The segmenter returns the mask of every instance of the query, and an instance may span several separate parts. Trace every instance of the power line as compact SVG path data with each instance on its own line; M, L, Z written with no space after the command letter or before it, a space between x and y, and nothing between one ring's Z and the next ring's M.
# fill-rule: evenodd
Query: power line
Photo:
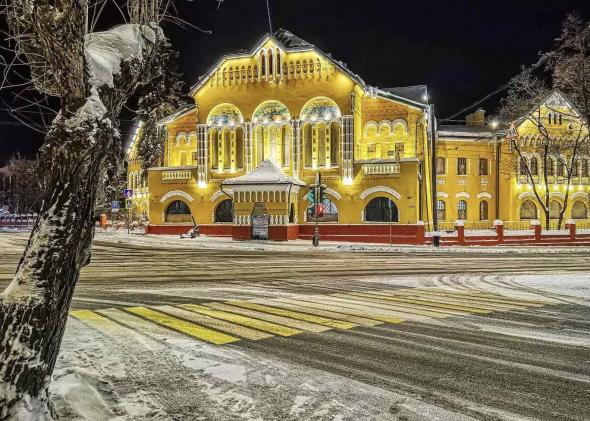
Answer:
M272 28L271 15L270 11L269 0L266 0L267 9L269 25L270 32L271 36L273 33Z
M509 87L512 83L512 80L503 85L499 88L488 94L486 96L472 104L462 109L456 113L442 120L438 121L438 124L440 124L451 120L465 112L470 110L470 109L474 108L484 102L491 97L501 92Z

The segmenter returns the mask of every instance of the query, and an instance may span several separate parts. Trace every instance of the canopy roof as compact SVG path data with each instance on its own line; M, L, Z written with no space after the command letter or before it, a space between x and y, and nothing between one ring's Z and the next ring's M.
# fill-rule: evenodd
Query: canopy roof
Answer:
M267 184L291 184L301 186L305 186L304 182L296 178L287 175L282 172L280 168L276 166L271 160L265 160L254 170L246 175L224 180L222 184L225 185L244 185Z

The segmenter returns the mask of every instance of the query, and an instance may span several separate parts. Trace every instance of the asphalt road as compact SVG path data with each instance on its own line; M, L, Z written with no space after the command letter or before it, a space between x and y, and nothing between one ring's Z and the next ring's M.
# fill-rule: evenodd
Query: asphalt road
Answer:
M95 241L92 264L84 268L72 308L109 316L110 321L120 322L110 309L142 308L141 320L155 321L146 308L169 314L187 304L195 306L198 317L227 318L238 337L245 322L235 318L243 316L269 321L283 328L288 323L302 332L282 336L275 332L260 340L242 340L221 346L262 354L356 380L381 389L398 392L475 419L488 420L521 419L557 420L590 420L590 304L566 294L546 292L519 282L515 274L547 274L588 273L588 253L571 251L561 254L539 251L532 254L455 253L309 252L265 252L242 250L148 247L105 241ZM0 235L0 289L11 279L25 237ZM340 326L313 330L330 318L354 322L354 327ZM400 415L400 409L393 405L382 419L412 419ZM394 280L414 279L415 293ZM427 292L426 287L443 288L449 295ZM388 322L362 325L359 321L379 320ZM269 327L254 325L254 332ZM75 316L84 322L86 312ZM502 296L491 294L492 290L502 291ZM215 326L215 332L230 328ZM390 320L398 315L404 322Z

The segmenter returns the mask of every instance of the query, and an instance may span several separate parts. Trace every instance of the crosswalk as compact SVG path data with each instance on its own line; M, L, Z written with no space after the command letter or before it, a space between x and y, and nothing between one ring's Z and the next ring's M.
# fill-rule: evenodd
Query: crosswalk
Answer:
M323 295L296 295L284 297L172 305L140 306L95 310L72 310L69 315L126 347L138 346L150 350L160 349L165 343L186 346L196 341L218 345L232 344L242 340L257 341L277 337L288 337L305 333L319 334L331 330L345 330L411 321L421 321L467 315L484 316L490 313L539 308L553 303L549 301L519 299L489 292L448 290L436 288L406 288L394 290L349 291Z

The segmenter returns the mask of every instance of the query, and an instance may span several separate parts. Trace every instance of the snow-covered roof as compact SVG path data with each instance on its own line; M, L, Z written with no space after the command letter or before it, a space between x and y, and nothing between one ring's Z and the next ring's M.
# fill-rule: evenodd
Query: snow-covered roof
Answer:
M426 85L414 85L412 86L407 86L387 88L382 88L381 90L399 97L405 98L412 101L420 103L426 105L428 101L428 94Z
M224 180L222 184L225 185L237 185L260 184L292 184L300 186L305 186L305 183L301 180L284 174L279 167L269 160L265 160L253 171L245 175Z
M437 131L439 138L467 138L471 139L478 138L482 139L485 138L491 138L495 136L495 132L486 125L482 126L460 125L438 125Z

